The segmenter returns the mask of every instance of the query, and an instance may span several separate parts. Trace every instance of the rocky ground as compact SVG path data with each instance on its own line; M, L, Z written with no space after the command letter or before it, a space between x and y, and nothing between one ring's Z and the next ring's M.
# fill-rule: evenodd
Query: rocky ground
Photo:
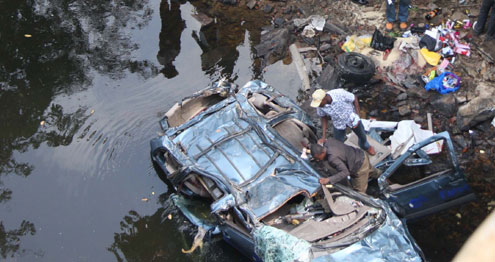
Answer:
M449 131L458 152L461 165L467 174L470 185L477 194L477 201L424 219L410 225L411 231L429 259L436 261L446 261L451 259L466 239L495 206L495 167L493 159L495 155L495 129L491 122L495 115L495 47L495 41L485 41L483 36L479 37L472 35L472 29L459 29L462 40L471 46L471 56L458 55L453 70L462 80L461 88L454 93L442 95L434 91L426 91L418 77L432 67L426 64L395 82L386 76L386 66L376 74L370 86L346 86L360 97L364 118L372 117L382 120L394 120L413 119L426 129L427 125L426 113L433 113L433 128L434 132ZM271 1L241 0L237 5L246 5L246 8L259 9L272 17L272 24L261 38L261 45L256 48L265 65L270 64L280 59L291 60L287 47L290 43L296 43L306 63L311 83L311 90L302 91L299 99L304 108L313 113L308 106L310 93L317 87L329 88L321 80L322 76L329 73L327 64L331 65L337 55L343 53L340 47L350 35L371 35L376 27L384 33L385 15L385 1L371 0L367 6L360 6L346 0L303 0ZM457 1L431 1L421 0L412 2L409 23L414 24L428 23L437 25L449 19L453 20L476 19L481 1L465 1L462 5ZM303 19L312 15L320 15L327 21L323 32L315 30L315 37L303 37L303 27L294 23L295 19ZM442 8L442 13L429 22L424 17L425 13L437 7ZM395 35L401 35L396 27ZM465 10L469 10L468 17Z

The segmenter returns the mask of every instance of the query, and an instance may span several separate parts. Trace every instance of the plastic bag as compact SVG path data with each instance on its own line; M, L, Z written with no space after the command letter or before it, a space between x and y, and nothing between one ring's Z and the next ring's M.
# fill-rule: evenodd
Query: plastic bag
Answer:
M370 46L374 49L381 51L384 51L388 49L392 49L394 47L394 43L396 39L397 38L388 37L384 36L381 32L376 29L372 37L371 43Z
M425 85L425 89L427 90L431 90L431 89L435 90L441 94L444 94L457 91L460 87L460 79L457 75L453 74L455 73L447 72L442 73L442 74L430 81Z
M439 65L438 64L441 58L441 55L435 52L428 51L428 49L424 48L423 47L420 51L420 52L425 59L427 63L433 66Z
M370 35L365 35L357 37L354 35L347 37L346 42L342 45L341 49L346 52L356 52L356 49L362 49L366 47L371 46L370 45L372 38Z
M347 37L346 41L341 47L342 50L346 52L352 52L354 51L356 47L355 40L355 36L353 35L354 36Z

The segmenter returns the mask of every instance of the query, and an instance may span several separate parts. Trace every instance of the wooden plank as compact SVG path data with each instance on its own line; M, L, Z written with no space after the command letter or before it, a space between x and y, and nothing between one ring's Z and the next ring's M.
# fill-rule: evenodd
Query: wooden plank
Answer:
M294 64L295 65L299 76L302 82L302 89L306 91L310 89L310 83L307 70L299 51L295 44L293 44L289 46L289 48Z

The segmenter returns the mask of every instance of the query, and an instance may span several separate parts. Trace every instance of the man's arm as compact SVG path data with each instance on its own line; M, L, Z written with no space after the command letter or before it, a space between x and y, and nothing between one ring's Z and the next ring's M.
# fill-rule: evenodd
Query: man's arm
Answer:
M351 174L350 173L347 167L343 161L339 158L335 157L328 157L328 162L337 170L336 174L329 177L329 183L332 184L337 183L341 181Z
M356 95L354 95L354 104L355 110L357 115L360 116L360 110L359 103L358 99Z

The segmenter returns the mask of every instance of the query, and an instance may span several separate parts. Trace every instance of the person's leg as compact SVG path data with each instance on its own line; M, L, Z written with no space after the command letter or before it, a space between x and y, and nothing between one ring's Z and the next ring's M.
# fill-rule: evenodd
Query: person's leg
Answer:
M333 135L335 139L340 141L343 142L346 140L346 131L347 130L343 129L344 130L338 129L334 127L333 130Z
M371 171L371 167L368 156L365 153L364 156L363 163L361 167L357 172L356 177L351 178L351 182L353 189L357 191L365 194L368 186L368 183L369 175Z
M392 23L396 21L396 17L395 4L394 5L395 0L390 0L390 3L389 0L383 0L386 1L386 17L388 22Z
M476 33L480 34L483 30L491 7L493 4L493 0L483 0L480 10L477 22L475 28L473 29Z
M398 18L400 22L407 22L408 18L409 10L409 6L411 2L411 0L400 0L399 5L399 7Z
M370 146L367 140L366 134L363 126L361 121L359 121L359 123L356 127L352 129L354 133L358 136L360 148L366 151L367 151Z
M486 34L487 38L493 39L495 36L495 8L494 4L495 0L492 0L491 3L491 11L490 16L488 20L487 26L487 30Z

